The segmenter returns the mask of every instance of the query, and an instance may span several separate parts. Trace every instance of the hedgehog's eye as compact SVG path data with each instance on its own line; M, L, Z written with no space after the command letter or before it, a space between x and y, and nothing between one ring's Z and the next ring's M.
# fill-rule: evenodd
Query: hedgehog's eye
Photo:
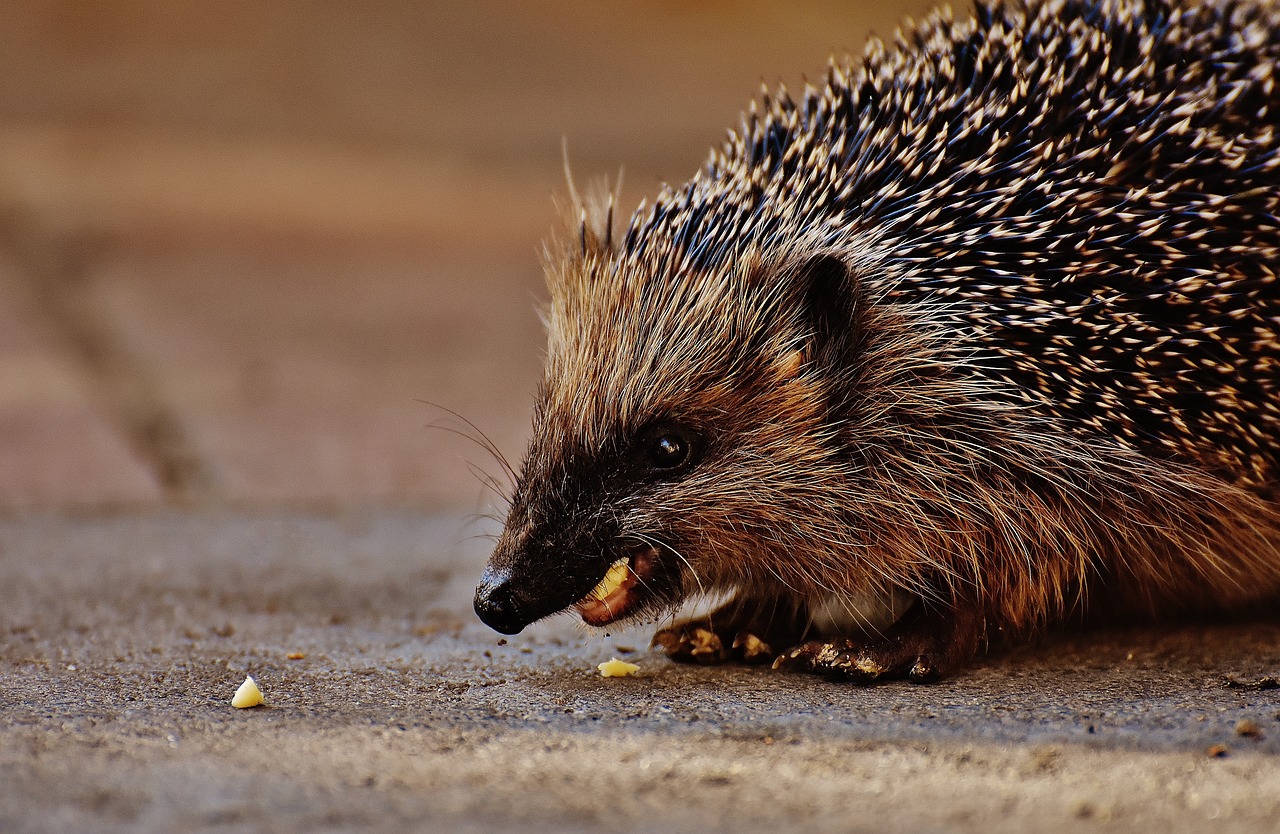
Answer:
M690 449L686 440L678 434L668 433L659 436L651 442L649 450L649 461L655 469L671 469L682 465L688 458Z
M650 471L668 474L682 470L694 463L700 446L699 439L694 433L668 425L663 425L651 429L641 435L635 448L639 458Z

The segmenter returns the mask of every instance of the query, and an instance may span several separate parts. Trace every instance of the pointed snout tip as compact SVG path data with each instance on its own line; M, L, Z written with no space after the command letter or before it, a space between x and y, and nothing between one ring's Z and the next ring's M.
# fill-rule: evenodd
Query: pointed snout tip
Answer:
M509 576L486 570L476 591L473 606L478 618L491 628L502 634L513 635L519 633L527 624L521 615Z

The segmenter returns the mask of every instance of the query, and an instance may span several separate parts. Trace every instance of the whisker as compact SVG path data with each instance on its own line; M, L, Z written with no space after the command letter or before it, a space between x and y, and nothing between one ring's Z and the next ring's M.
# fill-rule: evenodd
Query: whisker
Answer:
M495 523L499 525L503 523L503 519L495 514L486 512L479 512L466 515L464 520L467 525L471 525L483 521L487 521Z
M673 555L683 563L691 576L698 585L698 594L703 596L707 593L704 583L690 561L670 545L643 534L631 532L626 536L638 540L645 544L660 550L665 550Z
M468 461L466 464L469 471L482 485L488 489L500 500L509 507L511 502L509 497L502 488L502 484L493 476L475 464Z
M492 439L472 421L456 411L436 403L425 400L416 400L420 403L444 412L448 415L462 422L469 432L454 428L437 422L429 424L428 427L447 431L469 440L481 447L497 461L513 486L518 479L514 468Z

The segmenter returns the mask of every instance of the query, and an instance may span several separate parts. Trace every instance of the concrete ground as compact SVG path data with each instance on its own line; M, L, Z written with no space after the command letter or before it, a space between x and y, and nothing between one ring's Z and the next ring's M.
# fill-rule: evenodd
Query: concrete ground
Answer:
M645 651L646 632L600 637L561 618L504 641L474 620L467 610L484 543L460 541L455 520L414 513L161 513L89 518L30 517L1 524L0 822L2 831L352 831L375 830L666 831L670 830L925 831L1269 831L1280 823L1280 689L1254 688L1280 667L1280 621L1117 631L1058 638L986 662L957 678L929 688L896 684L864 689L760 669L679 666ZM267 706L243 711L229 707L230 696L249 673L262 685ZM640 664L638 678L603 679L594 666L614 655Z
M625 204L690 174L763 80L797 83L917 5L800 3L516 4L93 3L32 1L3 6L0 15L0 387L0 831L654 830L973 831L1280 831L1280 668L1280 619L1050 635L935 686L848 687L762 669L681 667L646 652L647 632L598 635L559 618L504 641L474 620L469 596L484 559L493 501L470 470L499 471L478 447L451 433L464 414L514 458L523 447L540 355L538 246L555 222L563 137L580 179L626 172ZM267 706L234 711L228 701L247 673L261 682ZM636 679L600 679L594 665L616 655L641 664Z

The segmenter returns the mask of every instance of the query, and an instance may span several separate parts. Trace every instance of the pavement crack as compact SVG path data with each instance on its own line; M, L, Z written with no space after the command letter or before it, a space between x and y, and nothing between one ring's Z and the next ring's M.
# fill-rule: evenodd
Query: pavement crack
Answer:
M87 233L51 233L19 211L10 211L0 224L0 244L12 254L32 284L38 303L87 371L97 397L139 458L152 469L168 501L181 504L208 502L220 496L217 479L210 463L202 456L180 416L163 395L160 386L144 361L129 351L95 299L91 265L108 241Z

